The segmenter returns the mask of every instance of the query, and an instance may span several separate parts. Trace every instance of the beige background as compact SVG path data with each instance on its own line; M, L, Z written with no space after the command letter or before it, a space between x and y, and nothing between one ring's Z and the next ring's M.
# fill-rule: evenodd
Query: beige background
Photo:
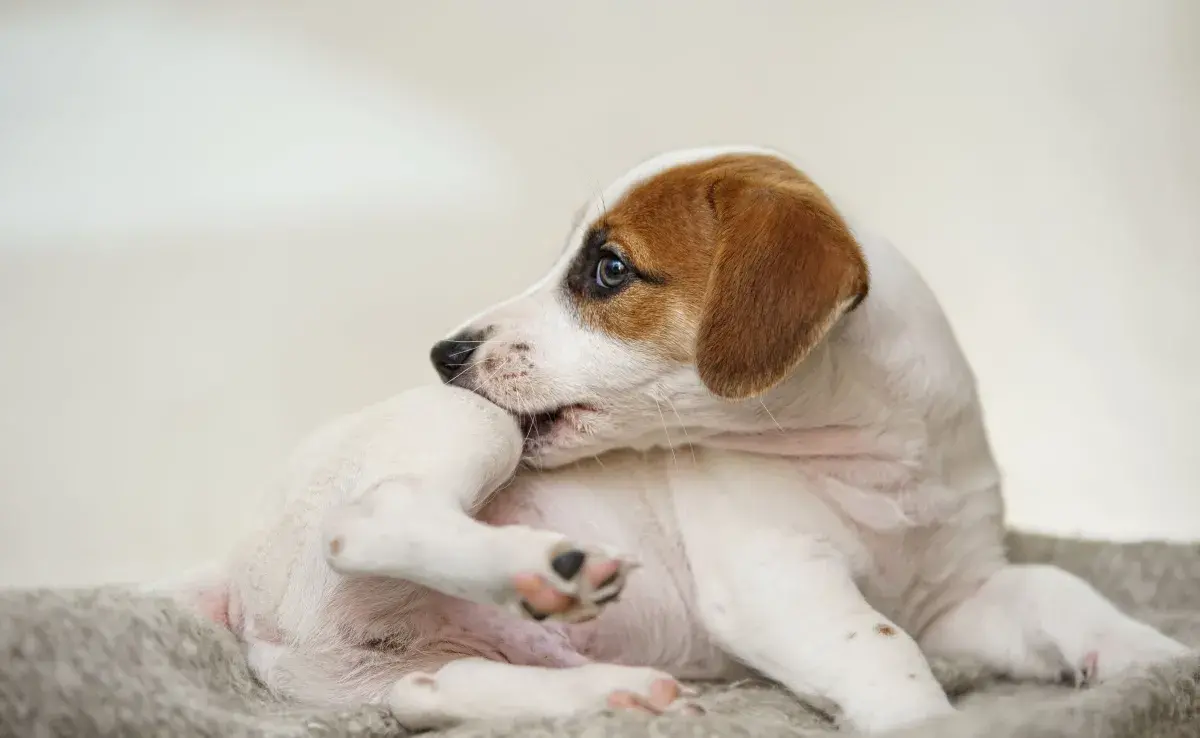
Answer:
M1200 429L1200 213L1200 4L1192 0L1029 0L1025 2L397 2L12 3L0 9L0 584L79 583L163 575L223 551L244 528L248 502L299 437L320 421L432 377L426 347L460 318L534 280L559 248L574 209L603 182L641 158L667 148L732 141L769 144L791 151L852 212L900 242L937 290L977 368L1016 525L1113 537L1200 537L1197 440Z

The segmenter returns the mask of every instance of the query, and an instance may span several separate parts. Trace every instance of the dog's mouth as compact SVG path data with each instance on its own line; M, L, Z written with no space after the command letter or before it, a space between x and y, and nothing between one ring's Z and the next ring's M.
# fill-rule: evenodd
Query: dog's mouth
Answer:
M577 430L582 430L579 421L584 414L597 411L595 407L586 404L576 403L534 413L524 413L511 411L518 421L522 433L525 438L525 448L532 448L541 445L560 427L572 426Z

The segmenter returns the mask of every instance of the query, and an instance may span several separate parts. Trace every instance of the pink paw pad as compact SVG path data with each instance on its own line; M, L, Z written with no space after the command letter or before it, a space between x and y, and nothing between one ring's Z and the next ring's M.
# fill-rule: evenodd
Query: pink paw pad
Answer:
M526 615L535 620L554 619L567 622L581 622L596 617L604 606L616 600L624 585L626 575L634 567L630 562L608 557L600 553L571 548L555 554L550 562L550 571L545 574L528 573L513 577L513 587L521 598L520 606Z
M1099 655L1097 651L1089 651L1083 658L1075 675L1075 681L1076 687L1084 687L1094 683L1098 676L1098 667Z
M609 694L606 701L610 709L630 710L651 715L660 715L669 710L688 715L697 716L706 714L702 707L679 699L687 692L677 681L666 679L660 679L652 683L648 694L644 695L625 690L615 691Z

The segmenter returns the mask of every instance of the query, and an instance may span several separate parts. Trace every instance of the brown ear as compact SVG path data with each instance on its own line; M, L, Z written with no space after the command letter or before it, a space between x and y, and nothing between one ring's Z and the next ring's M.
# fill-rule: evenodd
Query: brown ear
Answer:
M709 199L716 215L716 246L696 345L696 363L700 378L713 394L735 400L759 395L785 378L846 312L867 296L868 270L857 241L823 192L794 169L790 174L760 177L736 172L713 183Z

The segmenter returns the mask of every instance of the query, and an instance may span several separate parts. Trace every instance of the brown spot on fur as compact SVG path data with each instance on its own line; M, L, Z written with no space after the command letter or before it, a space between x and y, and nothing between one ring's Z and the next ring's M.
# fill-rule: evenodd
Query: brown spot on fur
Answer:
M331 555L336 556L340 553L343 543L341 538L333 538L329 543L329 551Z
M894 637L897 633L896 629L889 625L885 624L880 624L875 626L875 632L886 637Z
M762 155L729 155L671 168L630 189L592 228L605 230L608 241L627 258L635 270L656 276L652 281L636 281L610 299L594 300L576 296L576 305L585 322L616 337L642 345L669 360L695 364L704 383L717 395L732 398L754 397L782 380L825 335L839 316L867 295L868 269L859 246L825 194L802 173L781 159Z

